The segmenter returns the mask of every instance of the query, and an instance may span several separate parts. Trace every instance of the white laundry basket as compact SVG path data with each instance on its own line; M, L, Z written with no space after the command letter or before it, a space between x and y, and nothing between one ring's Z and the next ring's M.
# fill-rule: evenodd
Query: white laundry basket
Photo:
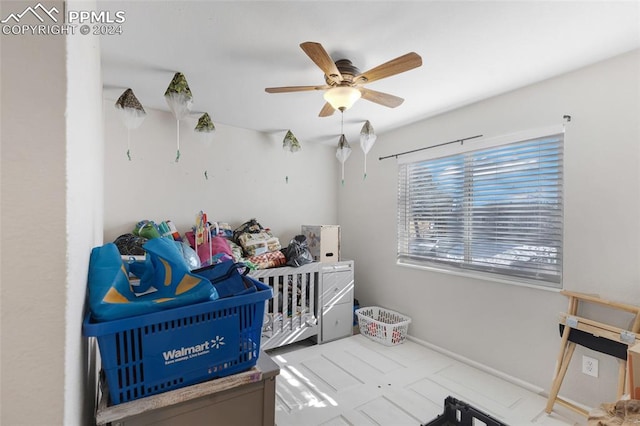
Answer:
M356 310L360 333L375 341L387 346L391 346L403 343L405 341L409 324L412 320L408 316L383 308L374 306L361 308Z

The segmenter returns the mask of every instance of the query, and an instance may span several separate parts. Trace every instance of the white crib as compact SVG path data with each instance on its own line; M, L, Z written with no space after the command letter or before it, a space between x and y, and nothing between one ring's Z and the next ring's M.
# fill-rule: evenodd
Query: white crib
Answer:
M298 267L282 267L251 271L250 276L273 288L273 299L265 302L265 313L261 341L261 348L265 350L285 345L318 335L318 327L316 303L316 291L318 287L319 263L315 262Z

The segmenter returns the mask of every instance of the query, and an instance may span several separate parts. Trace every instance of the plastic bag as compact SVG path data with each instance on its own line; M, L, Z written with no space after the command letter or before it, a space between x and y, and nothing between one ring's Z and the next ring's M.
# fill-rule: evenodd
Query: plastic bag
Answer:
M233 258L233 254L229 243L225 238L216 236L209 236L207 242L197 246L197 253L200 260L201 266L211 265L214 261L212 259L221 254L227 255L229 258ZM196 238L193 231L187 231L185 235L191 247L196 247Z
M298 235L291 240L289 246L285 250L285 255L287 259L287 266L297 267L313 262L313 257L310 252L307 245L307 240L305 235Z
M201 267L201 261L199 257L196 253L194 249L185 242L174 241L174 242L180 251L188 266L191 271Z

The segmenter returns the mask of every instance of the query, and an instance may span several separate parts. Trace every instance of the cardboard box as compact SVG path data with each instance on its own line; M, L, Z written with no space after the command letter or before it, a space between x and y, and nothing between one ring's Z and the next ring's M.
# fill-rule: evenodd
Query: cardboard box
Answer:
M629 347L628 352L628 375L630 394L631 399L640 399L640 342L634 345Z
M301 233L306 236L308 247L313 258L317 262L332 263L340 261L340 225L302 225L301 229Z

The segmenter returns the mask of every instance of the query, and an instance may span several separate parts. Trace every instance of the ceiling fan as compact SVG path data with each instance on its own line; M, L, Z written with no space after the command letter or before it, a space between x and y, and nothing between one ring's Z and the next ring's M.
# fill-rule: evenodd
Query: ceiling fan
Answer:
M324 73L326 84L315 86L293 86L266 88L266 93L280 93L319 90L325 90L324 98L327 101L319 113L320 118L332 115L337 110L343 111L349 108L360 98L388 107L394 108L402 104L404 99L393 95L368 89L363 86L374 81L401 73L422 66L422 59L416 52L411 52L389 61L362 73L347 59L333 60L320 43L314 42L305 42L300 44L301 48Z

